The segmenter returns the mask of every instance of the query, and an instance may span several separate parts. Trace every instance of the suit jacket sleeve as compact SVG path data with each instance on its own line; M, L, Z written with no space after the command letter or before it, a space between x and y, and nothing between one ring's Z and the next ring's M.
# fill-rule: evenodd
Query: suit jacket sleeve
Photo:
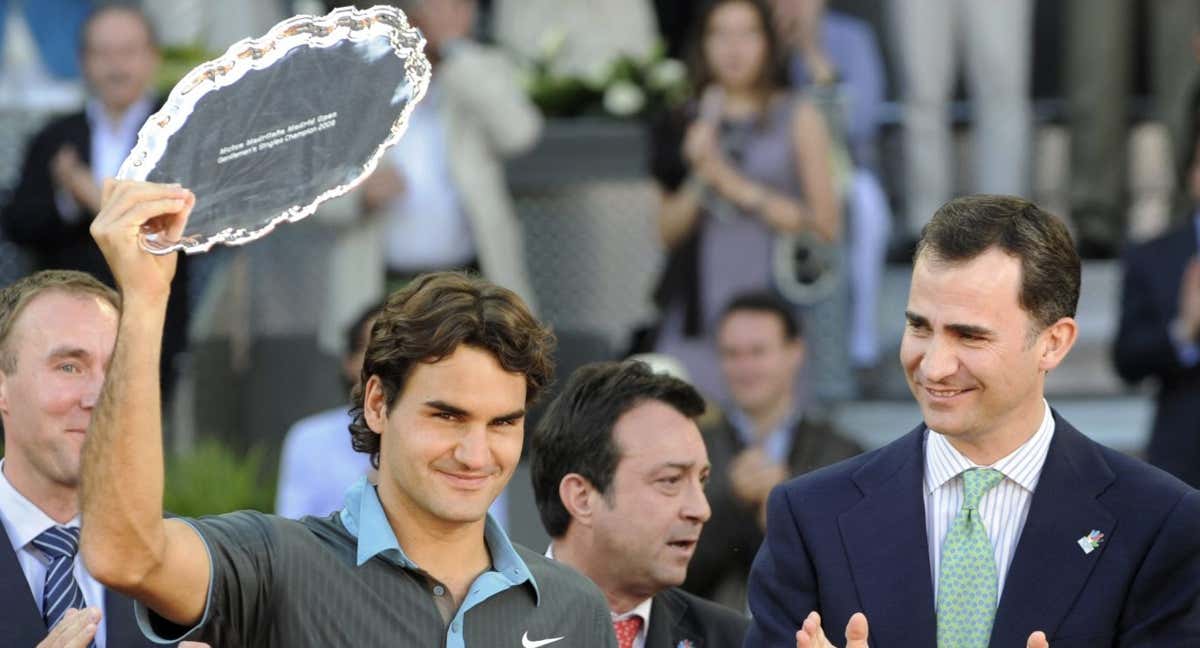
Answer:
M748 582L748 596L752 619L745 643L745 648L792 648L795 644L795 634L809 612L817 609L815 572L808 556L801 531L794 516L787 484L774 488L768 500L766 537L755 559Z
M1173 304L1163 305L1154 298L1161 291L1155 289L1156 280L1149 266L1148 259L1135 251L1126 258L1125 264L1126 270L1122 290L1120 324L1113 352L1116 369L1120 376L1128 382L1134 383L1151 376L1164 376L1184 370L1168 331L1175 309Z
M1118 645L1122 647L1149 646L1168 648L1200 645L1200 491L1191 491L1183 496L1158 533L1155 541L1137 573L1125 606Z
M23 245L38 246L64 239L81 228L87 228L91 219L90 213L82 215L78 222L67 222L59 210L55 200L55 190L50 171L50 164L53 157L63 145L71 142L65 141L62 122L58 122L37 134L31 142L25 156L19 181L9 202L0 213L0 224L9 240Z

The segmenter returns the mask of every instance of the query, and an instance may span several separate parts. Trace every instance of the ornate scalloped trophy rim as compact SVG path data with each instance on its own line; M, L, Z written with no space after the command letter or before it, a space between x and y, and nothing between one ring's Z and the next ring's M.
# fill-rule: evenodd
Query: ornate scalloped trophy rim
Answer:
M391 6L381 5L363 10L347 7L338 8L323 16L298 15L278 23L261 37L244 39L230 46L223 55L194 68L175 85L162 108L151 116L139 131L137 143L118 171L117 179L145 180L164 154L171 136L178 132L201 98L208 94L237 82L248 72L267 68L300 46L327 47L346 41L359 41L386 36L398 58L404 61L406 82L413 88L411 97L392 126L389 135L376 149L358 175L349 182L324 191L307 204L292 206L255 229L229 228L208 236L184 236L178 241L166 241L159 233L144 233L141 238L142 249L155 254L166 254L181 250L189 254L206 252L218 244L240 246L268 235L279 223L299 221L315 212L320 203L347 193L363 181L376 167L384 152L403 136L414 106L425 96L430 76L430 65L424 54L425 39L408 21L403 12Z

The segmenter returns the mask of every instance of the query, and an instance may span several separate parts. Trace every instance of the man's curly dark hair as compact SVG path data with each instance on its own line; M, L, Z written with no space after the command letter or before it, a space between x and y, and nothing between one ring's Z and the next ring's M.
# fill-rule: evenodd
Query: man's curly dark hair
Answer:
M393 406L416 362L434 363L450 355L462 344L491 352L506 371L523 374L527 384L526 405L532 404L552 378L555 339L550 330L535 318L521 299L513 292L478 277L459 272L441 272L423 275L390 296L372 327L359 383L353 390L350 431L354 450L370 454L372 466L379 468L380 436L366 425L364 413L365 385L372 376L379 376L388 409Z

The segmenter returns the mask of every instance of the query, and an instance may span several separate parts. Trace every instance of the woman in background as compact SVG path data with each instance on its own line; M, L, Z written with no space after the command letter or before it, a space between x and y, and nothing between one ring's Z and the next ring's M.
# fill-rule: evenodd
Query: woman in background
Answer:
M702 15L692 68L695 99L685 110L654 129L651 168L662 192L657 224L669 258L654 298L664 313L656 336L655 351L673 356L684 364L697 387L715 401L725 398L712 332L722 309L736 293L773 288L772 261L776 236L807 232L828 245L840 242L842 224L832 168L831 144L822 112L805 96L790 92L784 83L779 49L767 6L756 0L717 0ZM852 390L845 345L814 344L809 346L809 384L814 396L834 399L847 397ZM845 302L841 281L831 297L799 309L811 340L829 335L841 341Z

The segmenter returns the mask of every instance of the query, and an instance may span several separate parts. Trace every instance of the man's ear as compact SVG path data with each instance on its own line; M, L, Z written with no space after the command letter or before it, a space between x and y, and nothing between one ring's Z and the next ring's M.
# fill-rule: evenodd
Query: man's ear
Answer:
M1039 369L1045 372L1049 372L1057 367L1071 350L1078 336L1078 326L1073 317L1063 317L1048 327L1039 335L1041 347L1041 354L1039 360Z
M7 375L4 371L0 370L0 413L9 414L9 409L7 403L7 385L10 383Z
M377 434L381 434L385 427L388 406L381 379L373 374L369 379L364 388L363 404L364 418L369 428Z
M587 479L576 473L569 473L560 480L559 489L560 500L574 522L578 523L584 526L591 526L593 517L601 495Z

